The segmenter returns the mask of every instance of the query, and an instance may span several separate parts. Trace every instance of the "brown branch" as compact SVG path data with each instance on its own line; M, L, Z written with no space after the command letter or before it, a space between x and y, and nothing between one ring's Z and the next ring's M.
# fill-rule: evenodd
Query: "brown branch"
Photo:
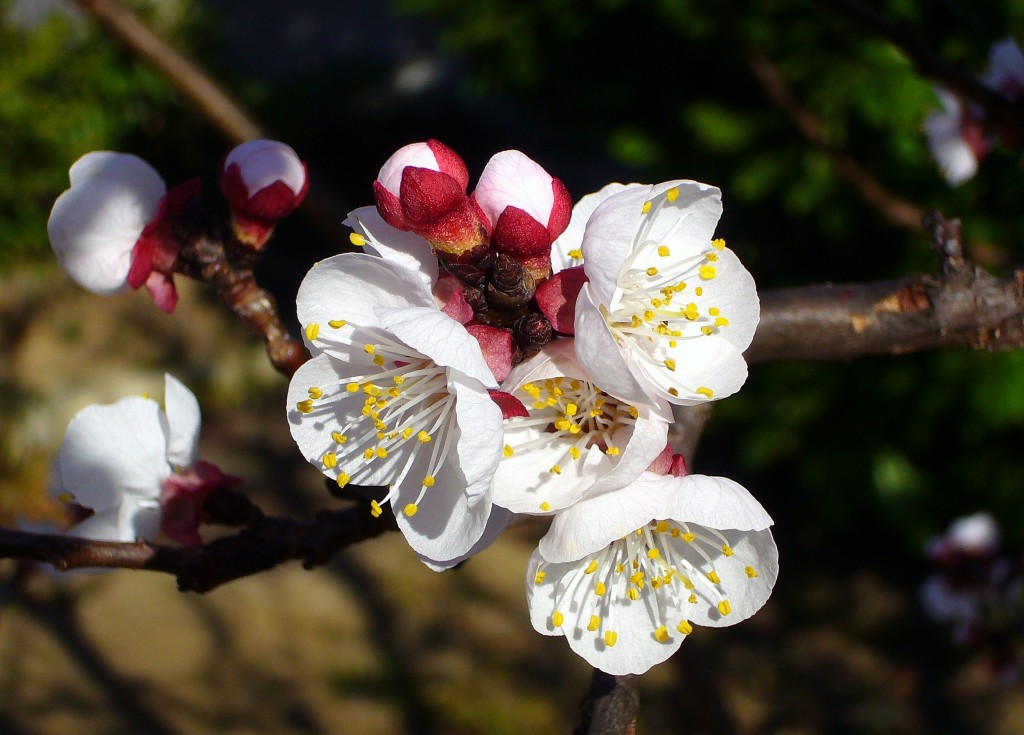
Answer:
M825 127L818 117L800 103L776 64L764 54L752 48L740 34L735 22L737 14L730 0L721 0L718 5L724 21L730 29L733 39L747 59L747 63L766 95L788 118L810 144L827 155L837 173L853 187L864 201L895 225L919 232L925 209L891 192L867 169L852 156L838 149L831 143Z
M595 669L593 673L589 689L581 704L581 723L574 731L574 735L635 735L639 708L638 675L614 676Z
M43 562L62 570L86 567L117 568L156 571L175 575L181 591L207 592L225 583L270 569L289 560L300 560L307 569L324 564L340 549L376 536L395 528L393 516L372 517L369 506L362 503L342 510L320 511L312 521L266 516L241 494L221 490L205 506L217 522L244 526L239 532L198 547L175 547L143 542L129 543L101 541L0 529L0 557Z
M921 275L895 280L853 284L827 284L763 292L761 323L746 356L751 363L785 360L846 360L869 355L900 354L946 347L967 347L992 351L1024 348L1024 271L1018 271L1010 278L998 278L964 260L958 221L947 221L936 213L930 216L928 227L933 233L934 245L941 255L943 276L937 279Z
M1010 101L1004 96L982 84L977 77L961 66L950 64L922 41L912 26L905 22L895 22L858 0L817 0L820 4L890 42L908 58L920 74L936 81L956 94L973 102L983 108L999 127L1010 130L1024 130L1024 107Z

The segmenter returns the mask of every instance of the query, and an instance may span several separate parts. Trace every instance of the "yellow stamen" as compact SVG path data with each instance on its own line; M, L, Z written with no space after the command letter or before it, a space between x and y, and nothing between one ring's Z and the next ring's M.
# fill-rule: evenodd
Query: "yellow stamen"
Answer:
M358 233L352 232L349 237L351 244L357 247L364 247L366 244L366 240L364 236Z

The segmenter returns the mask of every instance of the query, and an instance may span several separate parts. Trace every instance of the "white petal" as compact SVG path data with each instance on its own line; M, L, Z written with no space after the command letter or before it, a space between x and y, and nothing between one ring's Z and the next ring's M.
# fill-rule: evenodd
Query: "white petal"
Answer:
M436 282L439 274L438 260L425 239L410 232L404 232L389 225L381 218L375 206L368 206L351 211L343 224L362 233L367 239L367 250L374 252L386 260L419 273L430 290Z
M528 382L550 378L563 377L576 378L591 381L576 361L573 339L561 339L550 342L537 354L513 367L506 379L502 384L502 390L513 392Z
M440 167L433 152L426 142L417 142L404 146L394 153L384 164L380 170L376 180L382 184L387 190L397 197L400 196L400 189L402 174L406 167L410 166L438 171Z
M591 297L590 284L585 284L577 300L575 324L575 350L578 361L587 374L597 376L595 383L603 391L635 405L650 404L653 400L648 391L637 381L625 355L613 336L598 306Z
M1005 38L991 45L989 52L989 67L979 79L987 86L1008 95L1012 99L1017 99L1024 91L1024 54L1012 38Z
M675 252L698 254L705 251L712 239L723 210L720 191L717 187L689 180L676 180L658 184L652 187L648 199L656 202L650 212L644 216L641 231L645 240L668 245ZM678 195L673 202L667 199L670 190L678 191ZM667 198L659 205L659 198L663 196Z
M653 410L647 407L641 407L632 433L626 446L622 447L619 459L609 471L598 479L587 492L587 496L613 491L626 486L638 479L665 448L667 444L668 426L672 418L671 409L665 402L659 402L659 409Z
M648 185L634 184L609 183L598 191L585 196L573 207L570 222L566 229L553 243L551 255L553 273L557 273L566 268L580 265L581 261L569 255L569 250L579 250L582 246L585 229L590 216L599 204L609 197L627 188L646 187Z
M67 535L72 537L89 539L102 541L129 542L135 541L134 530L133 526L123 527L121 518L120 506L116 506L104 512L96 514L76 524L68 530Z
M237 164L243 181L251 196L277 181L281 181L297 194L304 188L306 179L306 171L299 157L291 147L278 141L258 139L245 142L232 149L224 161L225 168L233 163Z
M677 405L693 405L705 402L712 397L717 400L733 394L741 388L747 377L747 366L741 352L727 340L713 336L701 336L679 341L677 348L664 348L664 356L676 360L676 371L667 370L660 362L656 364L649 361L631 361L642 384L647 386L647 391ZM711 397L700 393L701 388L712 391Z
M582 246L584 259L584 270L590 281L589 285L594 294L594 300L605 305L610 304L616 292L620 271L633 249L635 236L640 225L644 205L649 199L653 187L647 186L627 187L602 201L590 216L584 234Z
M952 589L941 576L933 574L926 579L919 591L919 597L921 604L929 618L936 622L945 623L968 621L978 616L979 599L977 594L973 591Z
M506 150L496 154L489 160L484 169L474 192L474 198L488 218L492 227L496 224L498 218L507 206L514 206L525 211L546 228L554 202L551 176L538 164L518 150Z
M480 538L468 552L452 559L442 560L431 559L421 556L421 561L433 571L445 571L474 556L490 546L506 528L513 517L511 512L495 506L492 509L484 530Z
M58 467L62 484L80 504L102 513L118 507L126 493L145 498L158 498L165 478L171 473L166 456L167 439L162 424L159 406L152 400L131 396L107 406L92 405L82 410L71 420L58 455Z
M364 254L341 254L319 262L306 275L297 294L297 316L302 325L325 324L331 320L344 319L368 329L379 325L378 308L386 307L430 306L436 310L435 301L419 274L403 267L388 263L377 257Z
M141 200L156 203L166 192L166 186L159 174L150 164L135 155L105 151L96 151L85 154L74 163L69 171L69 179L73 188L94 180L102 179L117 181L136 192Z
M778 551L770 531L766 529L758 531L721 531L733 552L732 556L726 557L721 554L713 558L714 567L722 582L716 586L723 591L731 606L730 614L722 616L717 608L721 597L709 594L707 585L697 584L694 591L700 600L689 611L689 620L695 624L711 627L724 627L733 625L750 617L764 605L770 595L778 576ZM756 576L748 577L747 566L756 571ZM700 559L693 554L689 559L696 565ZM700 532L699 526L691 524L691 531Z
M741 531L761 531L772 525L773 521L758 501L742 486L729 478L699 475L689 475L682 477L667 477L664 484L672 490L665 517L688 523L696 523L707 527L719 529L733 529Z
M450 461L457 463L466 480L466 492L472 499L489 493L495 471L502 455L502 412L480 383L449 372L448 389L456 395L456 419L459 435L454 443L455 455Z
M432 301L431 306L403 307L394 308L382 307L377 309L379 325L388 331L407 345L417 350L440 366L452 368L478 381L490 388L497 388L497 384L483 356L479 344L459 322L440 311Z
M960 100L943 89L936 88L936 92L946 111L932 111L926 117L924 125L929 150L943 175L951 186L958 186L974 176L978 168L978 160L971 148L963 138L960 130L962 110Z
M198 441L201 424L200 406L194 394L178 380L169 374L165 374L165 406L168 428L167 460L173 465L180 468L190 468L198 458Z

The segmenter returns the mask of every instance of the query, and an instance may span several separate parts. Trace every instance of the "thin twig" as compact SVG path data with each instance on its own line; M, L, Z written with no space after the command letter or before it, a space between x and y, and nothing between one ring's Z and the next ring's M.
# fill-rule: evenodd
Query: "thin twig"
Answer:
M826 154L837 173L855 189L864 201L897 226L916 231L920 230L924 209L888 190L872 173L849 154L836 148L830 141L825 127L818 117L801 104L776 64L764 54L752 48L736 27L736 12L729 0L720 0L721 15L731 32L733 39L746 57L749 67L768 98L787 115L796 128L812 146Z
M1024 107L1010 101L1004 96L982 84L976 76L961 66L951 64L935 52L919 37L914 28L905 22L896 22L858 0L818 0L819 4L858 24L872 33L885 39L898 49L912 62L919 73L938 82L944 87L982 107L988 115L999 127L1009 130L1024 130Z

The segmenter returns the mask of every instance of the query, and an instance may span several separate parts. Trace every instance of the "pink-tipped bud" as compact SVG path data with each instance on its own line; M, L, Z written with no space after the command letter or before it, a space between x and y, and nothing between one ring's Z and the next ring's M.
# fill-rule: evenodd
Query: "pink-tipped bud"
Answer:
M561 181L548 174L541 166L519 151L511 150L501 152L492 157L485 167L472 198L483 218L496 250L513 257L527 267L539 282L551 275L550 258L551 243L568 227L572 210L572 200Z
M237 238L254 249L259 249L264 245L278 220L292 213L301 203L308 190L308 173L306 165L290 146L271 140L250 140L232 149L223 161L219 181L220 188L232 210L232 227Z
M441 259L447 261L476 253L470 260L486 256L486 234L466 194L468 172L463 161L454 151L435 140L405 145L389 158L382 167L373 186L375 201L379 213L386 222L397 229L414 232L428 240Z

